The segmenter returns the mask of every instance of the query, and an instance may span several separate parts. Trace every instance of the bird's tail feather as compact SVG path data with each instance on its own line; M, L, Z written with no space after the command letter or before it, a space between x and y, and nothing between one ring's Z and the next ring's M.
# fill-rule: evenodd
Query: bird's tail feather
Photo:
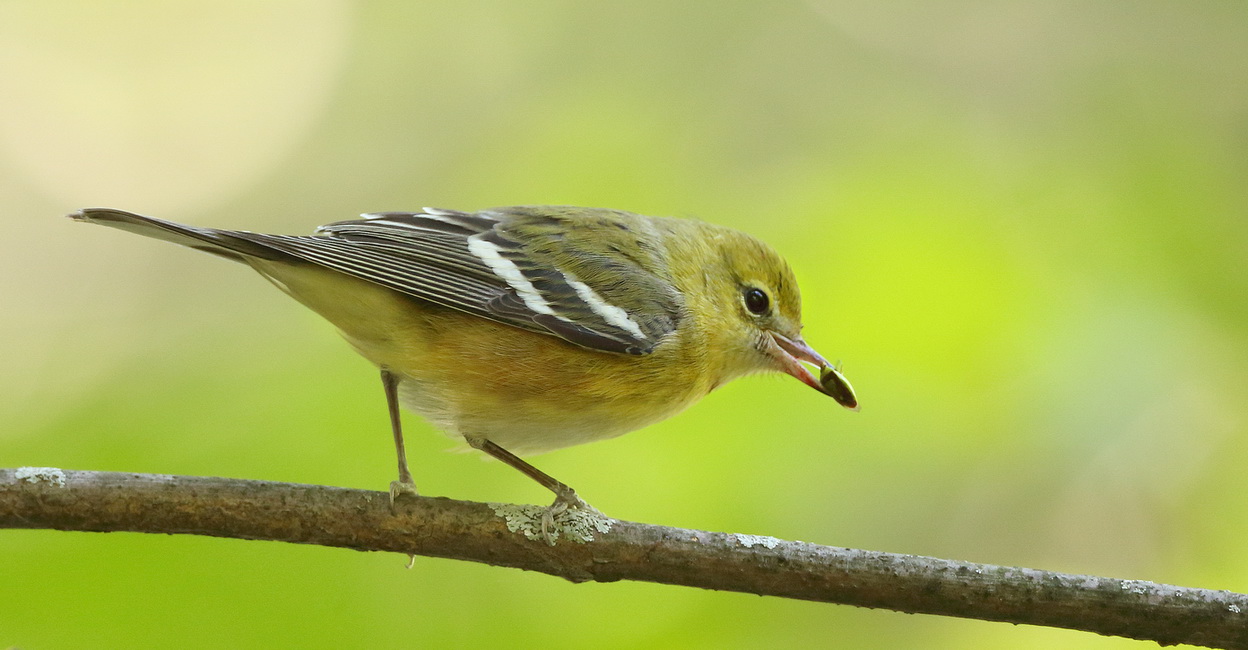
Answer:
M288 259L288 255L260 243L233 236L231 231L189 226L111 208L86 208L68 215L73 220L99 224L193 248L238 261L245 261L245 257L257 257L265 259Z

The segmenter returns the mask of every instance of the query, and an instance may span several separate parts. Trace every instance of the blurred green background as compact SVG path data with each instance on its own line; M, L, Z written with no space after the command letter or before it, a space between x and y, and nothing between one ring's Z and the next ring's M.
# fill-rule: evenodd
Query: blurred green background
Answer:
M752 232L786 254L804 285L806 336L826 357L842 359L864 407L855 415L785 376L742 379L678 417L622 438L540 456L534 462L619 519L1248 592L1248 398L1248 3L899 2L569 2L75 2L0 1L0 306L0 464L256 478L384 489L392 477L392 448L377 374L322 322L243 266L128 234L73 224L60 215L82 206L113 206L197 224L295 234L366 211L558 202L700 218ZM573 585L544 575L424 558L405 572L403 556L209 538L0 530L0 647L381 647L506 644L521 647L895 647L1128 648L1139 644L1080 633L929 617L635 583ZM509 468L445 451L452 444L410 416L409 453L422 492L465 499L545 503L550 496Z

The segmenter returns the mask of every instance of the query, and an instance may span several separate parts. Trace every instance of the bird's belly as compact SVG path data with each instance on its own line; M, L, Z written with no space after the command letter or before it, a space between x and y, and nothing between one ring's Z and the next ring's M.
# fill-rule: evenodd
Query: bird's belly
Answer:
M569 388L528 386L516 391L504 391L487 394L471 388L447 389L447 385L405 377L400 384L400 399L404 407L420 415L452 438L469 436L487 439L518 455L535 454L622 435L674 415L701 397L684 392L628 396L622 395L603 396Z

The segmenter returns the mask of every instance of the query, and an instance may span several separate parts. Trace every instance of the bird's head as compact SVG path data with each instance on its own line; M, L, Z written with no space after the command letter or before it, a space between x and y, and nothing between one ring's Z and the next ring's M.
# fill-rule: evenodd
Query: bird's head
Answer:
M741 372L762 371L778 371L786 373L832 398L847 409L858 410L858 403L852 387L840 372L802 338L801 296L792 270L782 257L764 243L746 234L725 229L717 239L715 263L728 271L713 284L722 318L716 320L729 330L726 338L734 348L734 356ZM817 378L806 364L813 366L820 372Z

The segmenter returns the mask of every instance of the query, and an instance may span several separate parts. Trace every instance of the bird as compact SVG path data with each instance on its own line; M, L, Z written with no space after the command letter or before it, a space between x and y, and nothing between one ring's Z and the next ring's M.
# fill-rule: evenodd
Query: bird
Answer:
M556 496L542 514L542 531L548 542L555 517L570 509L596 511L571 488L520 457L621 435L673 416L732 379L759 372L784 372L851 410L859 410L857 397L846 376L802 339L801 296L792 269L774 249L749 234L696 219L648 216L620 210L566 206L510 206L470 212L433 208L410 212L376 212L318 227L312 235L278 235L186 225L113 208L84 208L68 217L186 246L250 266L279 289L331 322L357 352L379 369L396 450L398 478L390 484L390 508L404 494L417 494L405 450L399 406L417 413L442 432L524 473Z

